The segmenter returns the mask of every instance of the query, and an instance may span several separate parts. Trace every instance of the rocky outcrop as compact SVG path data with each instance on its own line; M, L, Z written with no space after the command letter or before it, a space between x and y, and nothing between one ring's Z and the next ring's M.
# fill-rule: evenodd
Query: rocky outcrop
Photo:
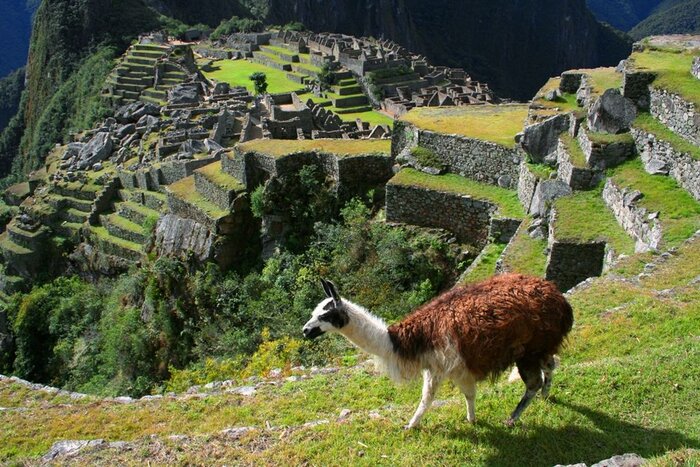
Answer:
M530 155L532 162L541 163L556 157L559 141L559 136L564 132L569 130L571 123L571 116L568 114L559 114L542 122L531 125L525 127L521 141L521 145L526 152Z
M588 117L588 127L593 131L614 134L618 134L628 130L632 122L636 116L636 107L633 101L623 96L618 89L608 89L595 102L589 110Z
M155 249L159 255L166 255L185 259L189 254L193 254L202 262L210 259L213 255L213 241L214 237L208 227L197 222L191 219L185 219L173 214L167 214L159 220L156 230L156 244Z

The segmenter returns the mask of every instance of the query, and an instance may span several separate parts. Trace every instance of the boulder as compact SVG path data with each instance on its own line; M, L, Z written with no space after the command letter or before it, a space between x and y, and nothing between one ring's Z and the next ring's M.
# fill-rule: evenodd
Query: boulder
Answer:
M654 175L668 175L670 171L670 168L667 162L659 159L654 158L645 163L645 169L649 174Z
M136 129L141 133L150 132L159 127L160 121L157 117L145 114L139 120L136 125Z
M691 66L691 72L694 77L700 80L700 55L693 60L692 68Z
M218 82L215 86L212 93L215 96L229 94L230 92L230 86L228 83L222 82Z
M134 118L134 114L141 109L145 105L141 102L134 102L122 106L117 109L115 113L115 118L121 123L127 123L135 121L139 118L138 117Z
M115 130L115 136L121 140L122 139L126 136L132 134L136 131L136 125L132 123L128 124L122 125Z
M78 159L78 168L84 170L99 162L103 161L110 156L113 148L113 143L109 133L101 132L95 135L80 151Z
M560 135L569 129L571 117L567 114L560 114L538 123L530 125L525 128L520 141L521 146L530 156L533 163L541 163L557 152Z
M538 216L543 217L547 215L551 202L558 198L572 194L572 188L567 184L560 180L547 180L539 183L535 191L530 207L530 213L536 217Z
M219 150L223 149L223 147L215 141L212 139L208 138L204 140L204 145L208 153L213 153Z
M592 465L591 467L639 467L646 464L648 462L637 454L629 453L628 454L613 456L612 458L604 460Z
M76 142L68 143L66 150L62 156L62 160L67 160L73 157L78 156L85 145L85 143Z
M174 87L168 92L168 102L171 104L197 104L201 99L201 86L197 83L190 83L186 84L181 84Z
M595 132L600 132L614 134L622 133L629 130L632 121L636 118L637 112L636 106L632 100L623 96L618 89L608 89L603 95L599 97L591 107L588 114L588 125L589 129Z

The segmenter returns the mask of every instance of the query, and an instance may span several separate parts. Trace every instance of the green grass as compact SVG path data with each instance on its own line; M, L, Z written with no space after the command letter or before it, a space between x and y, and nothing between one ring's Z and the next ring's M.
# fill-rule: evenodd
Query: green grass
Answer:
M460 284L471 284L479 282L488 278L494 275L497 262L506 247L506 244L494 243L489 243L482 251L480 255L476 258L474 263L466 273L460 280Z
M241 181L222 171L222 165L221 161L217 161L202 168L197 170L197 171L206 177L209 181L215 184L226 189L235 191L237 192L245 190L245 187Z
M558 241L568 240L582 242L606 241L617 254L634 254L635 245L632 239L617 222L613 214L607 207L602 199L602 187L595 190L575 193L569 196L557 199L554 203L557 213L557 218L554 225L555 237Z
M391 128L393 125L394 119L378 111L374 110L370 111L354 113L338 114L339 117L345 122L355 122L357 118L372 125L387 125ZM330 110L332 111L337 110L331 106Z
M603 145L618 144L616 143L634 145L634 139L630 133L612 134L595 132L587 131L587 135L590 140L595 143Z
M548 165L544 164L536 164L531 162L527 162L528 170L539 179L542 180L548 180L553 173L556 173L556 169L553 168Z
M481 106L453 107L441 107L437 108L427 107L413 109L400 119L423 129L444 134L455 134L485 141L493 142L511 148L516 146L514 138L522 129L528 113L528 105L502 105L498 106L485 105Z
M700 447L700 351L700 295L686 266L697 274L697 263L686 263L684 257L700 259L700 241L695 241L640 284L603 277L569 297L575 313L575 323L555 374L551 401L535 399L515 428L506 428L502 423L522 395L522 384L508 384L503 380L478 385L476 425L466 423L464 398L450 383L443 386L436 397L444 403L428 411L419 430L406 431L402 429L421 397L419 384L397 386L382 377L365 370L341 369L337 374L317 376L297 382L263 386L251 397L226 394L203 398L184 398L122 404L97 399L77 400L36 391L8 382L0 382L0 406L13 409L0 412L0 461L8 463L36 463L55 441L69 439L101 439L134 443L130 449L86 451L70 461L80 464L139 464L149 460L164 464L308 465L417 465L544 466L582 462L589 464L626 452L634 452L651 461L651 465L696 465ZM236 441L218 433L225 428L251 426L253 430ZM667 282L675 286L673 295L655 293ZM336 420L342 408L352 411L345 421ZM303 423L328 419L326 424L304 428ZM187 435L187 439L168 438L172 435Z
M700 204L671 177L659 175L650 175L644 169L642 163L638 158L624 164L610 171L610 176L618 186L639 190L645 196L636 203L652 212L660 212L659 219L662 225L664 241L669 245L676 245L689 237L700 228Z
M574 166L580 168L587 168L588 166L585 155L582 150L577 139L572 137L567 133L565 133L560 136L560 139L564 145L567 152L570 156L571 161Z
M547 258L546 248L548 242L544 239L534 239L529 236L527 227L531 224L531 220L526 220L524 224L518 231L516 235L510 244L503 257L504 268L508 271L537 276L544 277L546 268Z
M696 146L679 136L648 113L640 113L632 125L656 136L657 138L667 142L677 151L688 155L695 160L700 160L700 147Z
M121 229L141 234L146 234L144 227L121 216L117 214L112 214L108 216L109 223Z
M3 232L0 236L0 249L5 250L17 255L25 255L32 254L33 251L23 246L17 244L9 238L8 232Z
M654 72L657 76L652 86L656 88L661 88L681 96L688 101L700 108L700 87L697 79L690 74L693 57L698 55L698 51L651 50L633 53L631 57L637 70Z
M387 140L354 140L332 139L320 139L316 140L257 140L241 144L237 147L243 152L255 152L268 155L275 157L281 157L300 152L310 152L327 153L342 156L353 156L367 154L382 154L389 155L391 148L391 141Z
M202 71L207 78L228 83L233 86L242 86L254 93L254 86L248 77L255 72L261 72L266 73L269 93L284 93L304 90L304 86L298 83L293 82L287 78L286 72L260 64L251 62L246 60L223 60L215 62L212 72Z
M109 233L105 227L101 226L90 226L91 233L95 235L98 239L115 244L126 249L138 252L142 252L142 247L137 243L114 236Z
M437 191L441 191L465 195L490 202L496 205L500 216L504 217L520 219L525 216L523 209L518 199L516 191L506 189L496 186L477 182L455 174L431 175L412 169L404 169L390 180L390 184L409 186L415 186Z
M559 77L554 77L549 80L538 92L532 102L547 109L558 109L563 112L580 110L575 94L568 93L564 93L554 101L550 101L544 98L548 92L559 89L561 78Z
M592 90L592 94L596 96L601 95L608 89L618 89L622 87L623 74L616 72L614 67L608 67L606 68L584 69L578 71L585 73L589 77Z

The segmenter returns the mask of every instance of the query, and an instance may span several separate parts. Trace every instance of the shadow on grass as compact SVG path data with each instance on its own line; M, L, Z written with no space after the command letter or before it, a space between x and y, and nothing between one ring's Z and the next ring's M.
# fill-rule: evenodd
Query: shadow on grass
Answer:
M645 458L660 456L669 451L684 448L700 449L700 441L689 437L679 432L668 430L647 428L619 420L601 412L579 405L557 401L558 405L584 416L594 424L596 428L586 428L577 426L554 428L543 426L528 426L527 422L519 428L511 429L502 424L479 421L484 429L476 437L473 431L465 430L455 430L452 434L456 437L475 438L474 442L487 444L495 449L496 453L485 461L485 465L494 466L550 466L558 464L572 464L583 462L589 465L616 455L633 452Z

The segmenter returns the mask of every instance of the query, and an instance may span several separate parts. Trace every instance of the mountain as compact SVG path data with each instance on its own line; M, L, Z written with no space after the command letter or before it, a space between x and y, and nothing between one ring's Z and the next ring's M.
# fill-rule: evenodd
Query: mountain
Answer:
M24 69L20 68L11 73L4 78L0 79L0 133L6 127L9 121L16 113L19 106L21 94L24 88L24 82L25 76Z
M639 39L652 35L679 33L700 33L700 0L670 0L662 3L659 7L656 12L637 25L630 31L630 35L634 38Z
M25 0L0 0L0 31L3 31L3 46L0 50L0 79L14 70L21 67L26 63L29 46L29 42L31 31L31 22L32 16L35 6L27 5Z
M600 21L606 22L614 27L623 31L628 31L650 15L661 4L665 2L662 0L587 0L587 4L590 9Z
M457 1L453 0L332 0L321 2L310 0L269 0L268 20L275 24L283 24L289 21L301 21L310 29L320 31L336 31L350 34L390 38L412 50L425 54L434 63L463 67L478 80L487 82L501 95L519 99L529 99L548 78L566 69L616 64L628 54L631 45L613 31L600 25L586 7L584 0L527 0L516 2L505 0L484 1L480 0Z

